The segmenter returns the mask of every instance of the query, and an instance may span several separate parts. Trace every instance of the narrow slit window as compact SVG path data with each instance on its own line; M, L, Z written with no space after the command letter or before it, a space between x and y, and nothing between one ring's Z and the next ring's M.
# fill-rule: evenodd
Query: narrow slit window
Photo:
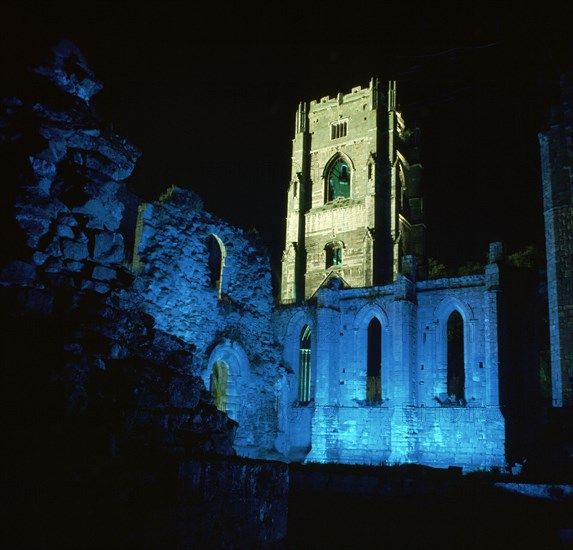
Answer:
M299 367L298 390L298 401L302 404L306 404L310 402L311 398L311 328L306 324L301 331L299 353Z
M208 249L209 257L208 262L210 281L211 287L217 289L219 297L220 299L222 292L222 287L223 271L226 254L225 246L219 237L213 234L209 236Z

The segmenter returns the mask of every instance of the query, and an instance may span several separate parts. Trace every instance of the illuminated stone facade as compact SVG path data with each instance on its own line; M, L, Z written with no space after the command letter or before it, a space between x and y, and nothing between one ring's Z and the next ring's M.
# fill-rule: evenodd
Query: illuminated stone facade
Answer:
M425 233L417 141L418 133L407 128L396 106L396 85L392 82L385 92L376 79L372 79L367 88L356 87L349 93L300 104L296 114L292 159L292 173L288 193L286 236L282 267L281 302L288 303L311 298L330 277L336 276L352 287L364 287L392 282L401 269L400 260L403 255L416 255L419 267L423 268Z
M400 275L391 285L353 289L320 288L315 302L281 308L277 316L276 329L284 349L284 363L294 374L283 388L279 440L281 450L295 460L367 464L411 462L439 466L457 465L471 470L505 465L505 424L499 405L498 294L497 263L487 265L486 275L416 282ZM448 322L454 312L461 314L463 330L463 382L457 396L453 396L448 355ZM311 331L311 400L302 404L297 397L301 363L299 351L301 333L307 325ZM369 400L369 357L376 353L368 336L373 322L380 325L380 339L373 344L380 348L380 394Z
M471 470L505 465L505 423L499 404L499 368L500 283L498 262L502 259L501 244L492 244L486 274L454 279L417 281L424 272L424 236L421 170L418 160L417 132L409 131L396 107L396 86L392 81L385 92L374 79L366 89L354 88L351 93L300 105L296 117L292 177L288 192L287 222L280 307L275 317L275 332L284 352L284 363L289 373L280 393L278 449L293 460L367 464L376 465L409 462L438 466L457 465ZM301 340L310 333L310 346Z
M214 404L239 423L234 447L240 455L296 461L378 465L415 462L440 467L455 465L469 470L505 466L505 422L499 400L500 275L501 244L491 244L490 260L483 275L430 281L419 277L424 271L424 232L419 165L405 159L416 159L415 134L407 131L395 107L395 84L384 94L375 80L366 88L298 107L293 160L293 178L288 191L287 231L280 305L274 306L268 258L251 237L202 210L199 198L189 191L173 189L155 203L141 206L134 255L144 310L152 316L156 327L194 346L194 369L214 396Z

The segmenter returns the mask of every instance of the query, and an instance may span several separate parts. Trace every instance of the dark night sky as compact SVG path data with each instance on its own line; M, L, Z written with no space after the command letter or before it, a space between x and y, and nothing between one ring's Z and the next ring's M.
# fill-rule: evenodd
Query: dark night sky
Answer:
M354 3L345 10L332 4L270 3L229 8L219 3L195 3L45 2L3 2L1 43L3 84L9 83L11 71L40 59L61 38L69 38L81 48L91 68L106 87L92 100L99 113L144 152L129 183L144 198L153 198L171 184L187 187L202 195L206 209L244 229L256 227L272 249L275 263L282 248L294 115L298 102L349 91L355 85L367 85L371 76L398 80L398 99L408 125L421 127L429 255L451 264L483 260L490 240L506 240L510 252L527 244L543 242L543 225L537 137L550 103L555 100L559 74L571 66L573 35L571 2L552 2L518 12L502 2L478 5L459 1L459 7L441 10L426 3L410 3L410 8L389 9L387 2Z

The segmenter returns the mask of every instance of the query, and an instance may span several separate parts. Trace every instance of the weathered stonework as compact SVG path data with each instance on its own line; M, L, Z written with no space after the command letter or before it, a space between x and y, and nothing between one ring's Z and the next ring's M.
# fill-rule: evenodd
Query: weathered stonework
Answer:
M551 366L554 407L573 407L573 401L573 90L573 75L562 76L563 105L559 108L555 108L547 130L539 134L542 170L543 195L547 264L547 276L550 324Z
M215 379L222 374L216 369L223 368L225 373L218 390L218 398L224 401L220 407L239 423L234 447L244 456L269 456L273 453L277 417L275 387L280 376L280 353L275 345L271 325L273 303L269 258L255 239L201 209L200 199L192 192L173 187L158 201L141 208L135 256L137 262L144 310L153 317L157 328L174 335L193 346L195 353L194 373L202 377L206 386L214 391Z
M284 362L290 374L281 389L278 448L293 460L377 465L410 462L438 466L456 465L469 469L505 466L505 423L499 400L500 278L501 245L492 245L489 264L482 276L417 282L417 277L424 274L424 244L423 205L416 133L407 129L396 105L396 85L392 81L384 93L374 78L367 88L298 106L293 146L292 177L288 192L287 221L280 308L275 317L276 336L284 351ZM448 322L457 315L461 319L464 343L454 344L448 334ZM448 349L455 344L463 348L455 376ZM302 338L310 331L310 347ZM457 388L452 380L461 379Z
M411 462L441 467L455 464L470 470L505 465L504 422L499 402L498 381L499 357L497 344L498 290L486 287L485 275L414 283L401 276L393 285L360 289L321 289L314 304L282 307L277 314L275 325L278 337L284 348L284 363L293 373L285 385L281 397L280 443L282 452L299 460L303 456L306 461L378 465ZM447 392L447 321L453 311L459 311L464 321L465 369L465 397L463 403L450 403ZM382 326L382 348L381 401L374 403L367 402L368 325L376 317ZM312 333L312 401L306 405L297 402L297 381L299 370L299 338L304 325L310 326Z
M400 261L403 255L416 255L421 268L424 264L425 232L416 131L408 130L396 105L396 84L392 81L384 92L377 80L372 79L368 88L356 87L349 93L300 104L296 116L292 161L292 173L288 193L286 240L282 266L281 303L291 303L311 298L330 276L340 277L353 288L390 283L401 270ZM340 251L333 262L331 248Z
M128 548L169 545L173 547L228 547L237 540L244 547L266 547L286 536L288 473L284 464L239 458L234 447L237 423L217 407L204 382L200 365L209 358L209 350L177 337L165 320L170 316L156 307L157 320L144 310L146 291L157 292L153 279L138 278L124 264L124 242L119 229L124 207L118 190L132 170L140 153L123 139L105 130L88 101L101 88L76 47L65 41L56 48L52 61L35 70L34 84L23 99L13 97L3 101L0 117L0 161L5 170L5 191L12 209L6 219L10 244L4 248L0 264L1 318L5 341L2 351L1 385L4 393L3 405L9 417L4 458L11 480L2 488L10 505L2 540L12 547L105 547L111 545ZM235 323L244 313L250 319L267 307L264 299L256 305L224 303L221 307ZM218 345L225 345L227 334L206 323ZM263 320L252 323L263 341L270 330ZM180 262L179 268L192 270L184 274L194 280L193 263ZM234 299L245 300L247 291L233 290ZM198 312L208 320L210 303ZM246 248L247 262L256 255L253 248ZM202 324L183 306L196 325ZM263 268L260 279L271 278ZM29 529L33 517L36 529Z

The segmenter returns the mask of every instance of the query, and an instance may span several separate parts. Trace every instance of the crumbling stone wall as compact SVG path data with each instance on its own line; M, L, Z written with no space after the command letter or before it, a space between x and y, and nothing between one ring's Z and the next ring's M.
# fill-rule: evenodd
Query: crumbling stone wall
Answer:
M28 74L21 88L22 94L4 99L0 116L1 161L6 189L4 228L7 243L0 264L3 335L1 382L5 419L7 472L11 472L4 493L8 503L5 538L15 547L57 546L85 547L87 540L95 546L109 546L111 539L126 547L147 545L146 533L155 541L168 540L186 547L197 537L217 547L233 539L252 548L285 536L287 471L280 464L229 460L235 453L233 445L237 423L216 408L200 376L194 374L195 346L155 326L154 319L141 308L140 283L124 265L124 244L119 229L123 209L117 191L132 171L139 152L124 140L104 128L89 100L101 88L77 47L64 41L55 50L52 59ZM233 501L231 491L240 494L244 522L237 528L238 505L214 505ZM217 516L193 514L206 506ZM150 515L161 504L162 514ZM170 531L174 523L179 529L175 535Z
M195 351L194 374L202 377L207 387L212 386L213 367L217 361L223 361L228 369L224 407L238 424L235 447L240 454L247 456L268 456L274 452L277 420L276 397L276 383L280 375L280 355L274 342L271 324L273 305L270 264L265 251L257 240L203 210L201 200L192 192L173 187L160 200L141 209L140 232L135 253L144 308L154 319L155 327L175 336L192 345ZM210 244L216 236L217 254L221 254L221 263L214 267Z

